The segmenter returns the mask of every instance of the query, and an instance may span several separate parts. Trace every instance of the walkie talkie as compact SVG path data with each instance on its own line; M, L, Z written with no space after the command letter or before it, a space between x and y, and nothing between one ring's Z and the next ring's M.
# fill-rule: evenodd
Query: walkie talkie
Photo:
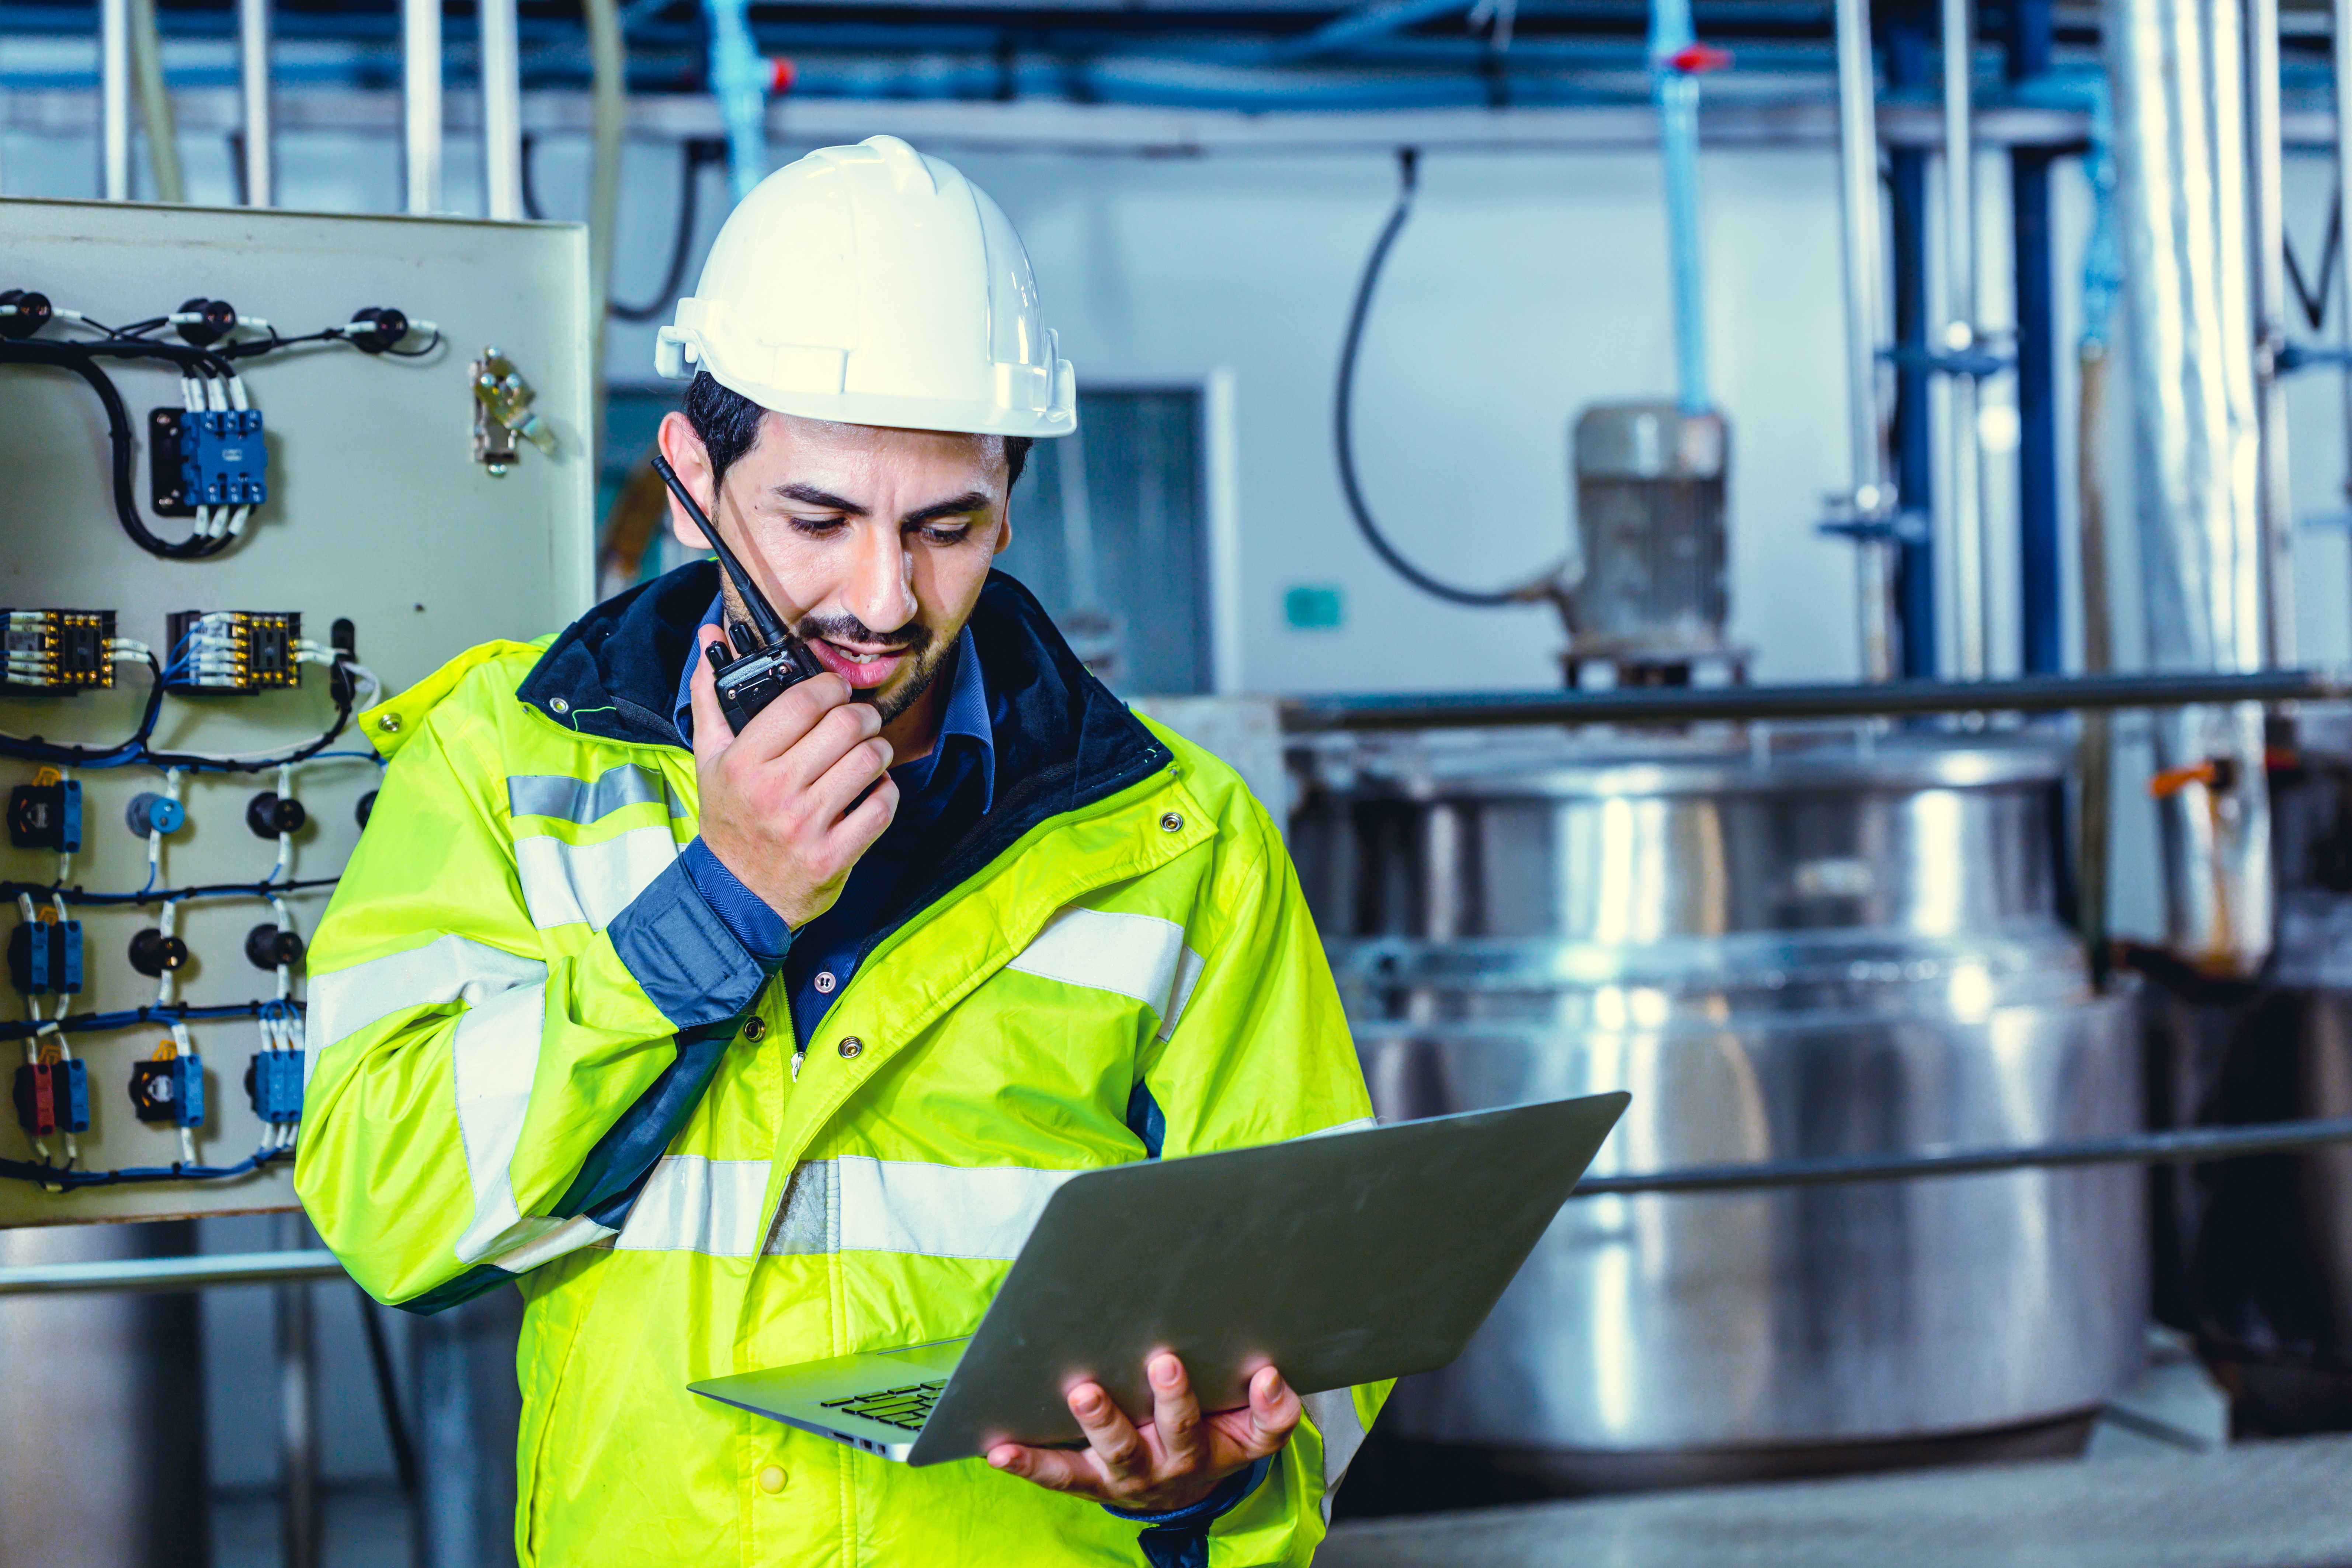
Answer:
M740 596L752 623L731 622L726 629L736 657L727 658L717 645L708 646L708 656L714 668L718 699L730 727L739 736L752 718L791 687L824 672L824 667L783 625L760 590L665 458L656 454L652 465L703 533Z

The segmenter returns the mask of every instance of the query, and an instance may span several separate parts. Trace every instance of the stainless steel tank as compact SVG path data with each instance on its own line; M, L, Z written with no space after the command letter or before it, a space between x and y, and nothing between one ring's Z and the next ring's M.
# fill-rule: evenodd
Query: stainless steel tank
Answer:
M1552 733L1341 741L1299 756L1305 783L1292 848L1333 957L1379 1110L1390 1119L1622 1088L1634 1099L1595 1170L1634 1172L1699 1164L2024 1143L2126 1131L2138 1124L2138 1067L2130 999L2096 994L2059 911L2061 752L2026 741L1895 739L1852 732L1591 743ZM2138 1173L2111 1168L1725 1195L1573 1199L1469 1351L1451 1368L1402 1384L1381 1426L1389 1438L1474 1454L1545 1490L1882 1463L1901 1444L2060 1442L2137 1368L2144 1342L2146 1247Z
M211 1561L208 1470L198 1306L193 1293L26 1295L0 1300L0 1568L201 1568ZM185 1221L144 1224L73 1225L0 1230L0 1267L168 1256L194 1250L193 1226Z

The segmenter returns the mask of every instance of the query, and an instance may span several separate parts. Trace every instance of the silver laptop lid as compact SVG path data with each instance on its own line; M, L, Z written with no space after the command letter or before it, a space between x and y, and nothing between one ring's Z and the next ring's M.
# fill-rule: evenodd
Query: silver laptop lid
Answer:
M908 1458L917 1466L970 1457L1006 1439L1039 1444L1083 1440L1063 1398L1077 1382L1095 1380L1130 1415L1150 1417L1145 1361L1163 1348L1181 1356L1206 1410L1244 1405L1249 1377L1270 1363L1302 1394L1433 1369L1454 1360L1491 1310L1618 1120L1630 1096L1615 1094L1481 1111L1087 1173L1062 1185L1047 1205Z

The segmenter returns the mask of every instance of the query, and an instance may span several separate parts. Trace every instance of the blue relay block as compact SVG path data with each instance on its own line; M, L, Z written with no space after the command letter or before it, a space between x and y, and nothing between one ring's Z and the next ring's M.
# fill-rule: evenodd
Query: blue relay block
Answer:
M13 1096L20 1122L29 1135L41 1138L61 1130L71 1132L86 1132L89 1127L89 1106L86 1064L79 1058L26 1064L16 1069Z
M180 476L183 504L189 506L258 506L267 500L267 450L263 437L263 416L257 409L204 411L184 415L180 427Z
M147 1122L166 1122L191 1129L204 1124L205 1110L203 1064L199 1055L186 1052L165 1058L142 1061L134 1065L129 1090L138 1119Z
M11 983L20 994L30 996L50 994L79 994L83 986L83 948L81 922L75 921L53 922L23 922L11 934L6 955Z
M256 1113L266 1123L278 1126L300 1121L303 1086L302 1081L304 1054L299 1051L267 1050L257 1053L249 1061L244 1083Z

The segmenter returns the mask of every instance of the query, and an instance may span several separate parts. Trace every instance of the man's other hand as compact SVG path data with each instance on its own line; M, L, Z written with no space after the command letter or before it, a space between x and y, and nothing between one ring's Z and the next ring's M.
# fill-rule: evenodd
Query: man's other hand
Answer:
M781 694L750 721L741 735L733 734L717 699L714 673L703 647L724 645L723 635L715 627L704 629L690 687L702 840L723 864L795 931L832 907L855 864L891 822L899 795L887 773L893 749L877 735L881 721L872 704L851 701L847 684L830 672L806 679Z
M1139 1429L1098 1384L1084 1382L1067 1392L1068 1405L1088 1440L1084 1451L1000 1444L986 1455L991 1466L1047 1488L1137 1512L1167 1512L1200 1502L1224 1479L1283 1447L1301 1418L1302 1404L1273 1367L1263 1368L1251 1379L1246 1407L1203 1415L1180 1358L1165 1352L1150 1359L1146 1370L1153 1398L1152 1420Z

